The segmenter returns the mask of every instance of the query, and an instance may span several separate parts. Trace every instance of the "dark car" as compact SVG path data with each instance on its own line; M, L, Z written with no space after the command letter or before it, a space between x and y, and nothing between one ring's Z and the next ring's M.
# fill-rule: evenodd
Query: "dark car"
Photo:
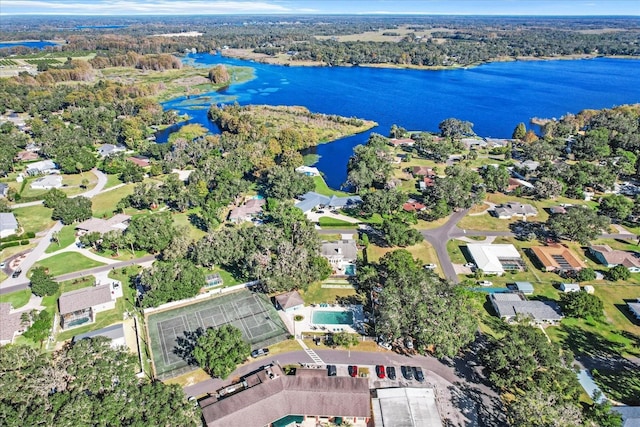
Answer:
M13 278L17 278L22 272L23 271L19 268L14 271L13 270L12 277Z
M386 373L388 378L391 380L395 380L396 378L396 371L395 367L391 366L388 366L386 369Z
M425 378L422 369L419 367L413 367L413 374L416 380L420 382L424 382L425 380Z
M267 348L263 348L261 349L257 349L252 351L251 356L255 358L260 357L258 356L268 355L269 353L269 349Z
M382 379L385 378L385 367L382 365L376 365L375 369L377 374L378 378Z
M327 365L327 370L328 376L336 376L337 374L337 370L335 365Z
M348 372L351 377L356 377L358 374L358 367L355 365L349 365L348 368Z
M401 370L403 377L407 380L412 380L413 378L413 371L411 367L405 366L401 366Z

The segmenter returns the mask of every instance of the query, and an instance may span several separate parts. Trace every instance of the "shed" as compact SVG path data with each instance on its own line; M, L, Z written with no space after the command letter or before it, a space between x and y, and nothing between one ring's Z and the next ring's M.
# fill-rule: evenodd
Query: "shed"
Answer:
M560 290L566 293L571 292L579 292L580 288L579 284L575 283L562 283L560 286Z
M304 302L300 294L296 291L292 291L275 296L276 307L288 313L299 309L304 307Z
M516 288L517 286L518 291L526 295L532 294L534 293L534 289L533 285L529 282L515 282Z
M583 288L585 292L587 292L589 294L594 294L595 290L595 288L591 285L585 285Z

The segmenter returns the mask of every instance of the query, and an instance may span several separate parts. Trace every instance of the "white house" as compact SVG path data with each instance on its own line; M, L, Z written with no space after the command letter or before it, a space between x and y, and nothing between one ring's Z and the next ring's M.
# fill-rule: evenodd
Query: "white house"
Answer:
M326 258L333 269L334 274L341 275L353 275L355 271L353 267L357 258L358 249L354 240L351 239L345 240L326 242L322 242L321 249L321 255Z
M476 244L468 244L467 248L470 254L473 258L476 266L486 274L501 276L507 270L518 270L523 269L524 264L520 255L515 247L510 244L485 244L480 243Z
M296 291L292 291L275 296L274 298L276 302L276 307L288 313L292 312L304 307L304 302L300 294Z
M580 285L576 283L561 283L560 288L561 291L565 293L572 292L579 292L580 290Z
M300 166L295 169L296 172L309 176L320 176L320 173L318 169L314 167L304 166Z
M61 175L48 175L39 178L32 182L29 186L33 189L45 189L60 188L64 185L62 183L63 179Z
M106 144L102 144L98 149L98 154L102 157L106 157L119 152L124 152L126 149L126 147L122 145Z
M18 230L18 224L16 219L13 213L0 213L0 238L7 237L14 234L17 234Z
M57 166L53 161L49 160L45 160L32 163L27 166L26 173L31 176L43 174L49 174L53 173L57 170Z

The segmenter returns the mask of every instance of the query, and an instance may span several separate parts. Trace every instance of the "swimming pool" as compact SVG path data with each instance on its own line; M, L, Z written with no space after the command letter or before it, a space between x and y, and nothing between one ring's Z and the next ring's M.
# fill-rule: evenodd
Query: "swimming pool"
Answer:
M348 311L331 311L318 310L314 311L312 317L313 324L345 325L353 325L353 313Z
M345 275L354 276L356 273L356 265L354 264L347 264L345 267L344 272L345 270Z

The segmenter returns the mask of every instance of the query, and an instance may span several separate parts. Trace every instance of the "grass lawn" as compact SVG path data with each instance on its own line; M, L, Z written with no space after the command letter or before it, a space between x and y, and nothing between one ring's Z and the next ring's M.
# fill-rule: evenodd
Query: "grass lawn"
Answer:
M376 262L387 253L395 251L395 250L404 249L410 252L414 259L418 259L427 264L433 263L434 264L438 264L438 259L434 249L428 242L424 241L414 245L405 248L395 247L387 248L389 247L380 247L372 244L371 243L367 249L368 262Z
M74 243L75 239L75 224L63 226L58 235L59 242L53 242L49 245L45 251L45 253L52 253L65 248L69 246Z
M94 276L86 276L81 278L60 282L60 293L64 293L88 287L93 286L96 280Z
M134 250L133 255L131 251L128 247L120 250L120 255L117 257L115 252L111 250L106 250L102 252L96 251L92 249L89 250L99 256L108 258L116 260L125 261L143 257L150 254L142 250Z
M13 212L19 224L23 227L25 231L32 231L36 233L50 229L56 222L50 218L53 210L40 205L36 206L32 206L13 209Z
M114 189L114 190L101 193L92 198L92 204L93 216L98 218L109 217L113 216L113 213L118 202L125 197L133 193L134 185L132 184L128 184L124 186Z
M338 228L342 227L349 228L356 228L357 224L352 223L339 219L331 217L326 216L322 216L318 218L318 223L321 227L334 228Z
M466 242L459 241L455 240L449 240L447 243L447 250L450 259L452 263L457 264L464 264L468 262L463 253L460 247L466 246Z
M22 307L27 304L31 296L31 292L30 289L25 289L6 294L0 295L0 303L11 303L12 307L15 309Z
M227 287L234 286L243 282L238 280L229 272L220 268L214 268L210 270L208 269L203 270L205 275L219 273L223 281L223 287Z
M317 282L310 285L306 291L299 291L306 304L314 304L328 302L334 302L339 299L356 295L355 289L351 288L322 288L322 282ZM327 281L331 281L330 277Z
M330 196L335 195L339 197L348 196L351 194L338 190L334 190L328 187L322 176L315 176L313 178L315 185L314 191L318 193L326 196Z
M104 188L105 189L113 187L122 183L123 182L119 179L118 175L108 174L107 177L107 182Z
M416 228L420 230L423 229L434 229L442 226L449 220L449 216L448 216L432 221L418 220L418 222L416 226Z
M172 214L173 221L175 226L183 225L189 228L189 235L191 239L196 241L200 239L208 233L192 225L189 219L189 215L197 213L200 209L191 209L183 213L178 213Z
M56 276L68 273L87 269L104 265L104 264L88 258L78 253L72 252L65 252L37 262L34 267L42 266L48 269L51 275Z

